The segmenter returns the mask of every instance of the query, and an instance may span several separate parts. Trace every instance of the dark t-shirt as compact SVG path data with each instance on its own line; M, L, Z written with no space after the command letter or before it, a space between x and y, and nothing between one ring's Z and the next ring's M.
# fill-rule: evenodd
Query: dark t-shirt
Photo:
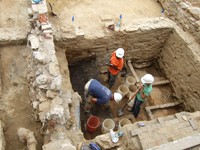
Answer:
M108 88L104 86L98 81L94 79L91 81L88 91L90 95L91 94L93 97L97 98L97 103L100 104L104 104L108 102L111 98L112 97L112 93Z

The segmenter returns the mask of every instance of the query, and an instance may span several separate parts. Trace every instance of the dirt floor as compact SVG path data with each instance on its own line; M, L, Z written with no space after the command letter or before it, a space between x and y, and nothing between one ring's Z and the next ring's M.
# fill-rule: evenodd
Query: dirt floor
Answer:
M118 20L120 15L122 15L122 24L127 22L130 20L138 19L143 18L158 17L162 16L162 10L161 5L154 0L115 0L113 1L103 0L58 0L60 1L55 0L48 0L51 6L53 11L56 16L49 15L51 21L58 29L62 24L62 28L66 28L68 29L71 27L79 27L83 29L85 33L85 36L96 36L101 35L102 29L105 23L100 20L101 16L111 16L116 23L117 23ZM73 23L72 21L72 17L73 15L75 19Z
M27 0L22 0L18 1L12 0L3 0L5 1L0 1L0 28L19 28L27 26L29 24L28 20L27 5Z
M111 15L114 19L118 19L121 13L123 17L123 22L128 22L129 20L152 17L157 17L162 16L162 9L159 3L156 2L156 0L122 0L124 1L118 0L113 1L101 0L46 0L50 3L48 8L50 13L51 8L56 16L49 13L49 17L52 24L59 28L62 27L68 27L72 25L78 26L84 29L87 34L96 34L92 32L102 28L102 23L100 20L100 16L107 15ZM28 18L27 7L29 1L25 0L16 1L12 0L5 1L0 1L0 28L14 28L28 26ZM72 16L75 16L75 20L72 24Z
M29 95L29 87L27 79L27 68L26 57L28 56L29 50L26 46L8 46L0 48L0 52L1 60L0 58L1 70L1 82L2 94L0 102L0 118L5 124L5 132L6 146L6 150L15 150L24 149L25 145L19 141L17 134L18 128L23 127L33 131L38 142L38 146L37 149L40 150L42 145L43 139L39 132L41 124L35 121L34 119L31 102Z

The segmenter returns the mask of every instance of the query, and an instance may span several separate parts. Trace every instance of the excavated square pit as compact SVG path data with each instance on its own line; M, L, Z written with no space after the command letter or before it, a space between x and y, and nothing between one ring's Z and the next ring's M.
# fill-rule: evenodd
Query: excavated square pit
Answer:
M132 65L136 64L151 63L151 65L147 67L142 67L142 69L135 69L139 77L146 73L150 73L158 78L158 82L164 79L169 79L170 83L155 86L150 98L143 106L139 118L135 120L130 112L125 111L124 116L120 118L116 116L116 110L124 104L128 100L125 98L120 104L110 103L110 109L97 106L92 110L92 113L101 119L101 123L106 118L113 118L116 124L115 130L117 130L119 120L123 118L128 118L132 123L141 120L146 120L169 115L185 110L194 111L200 109L199 100L200 96L199 89L199 82L200 70L199 65L199 45L190 38L171 26L164 23L159 24L157 19L154 23L137 22L138 25L127 28L122 32L117 33L113 32L111 34L106 32L104 37L100 35L95 33L96 37L79 37L73 38L63 35L64 42L58 40L58 46L66 49L66 55L70 65L76 64L76 66L70 66L71 78L74 91L78 91L83 100L83 88L88 79L93 78L97 79L105 85L104 80L107 76L104 74L100 74L101 67L105 65L105 60L106 56L119 47L126 49L127 58L133 62ZM11 47L1 47L1 66L2 64L1 73L2 97L1 110L4 121L5 118L6 126L6 137L7 149L20 148L24 147L17 140L17 135L13 136L18 126L25 126L37 130L37 134L39 141L38 147L41 149L42 145L42 138L38 132L40 125L39 123L33 123L32 115L28 97L28 81L25 80L27 72L25 64L28 54L26 54L26 46L24 45L17 50L15 45ZM100 126L96 132L92 134L87 132L85 127L88 116L83 111L84 102L80 106L81 112L81 127L86 139L92 139L96 136L102 133ZM116 91L118 86L125 83L125 78L120 74L112 91ZM1 27L6 27L13 26L14 20L11 16L7 21L6 26L4 22ZM24 42L17 40L13 42L18 45ZM132 75L129 69L126 77ZM7 118L3 117L7 115L5 113L11 114ZM3 39L3 46L6 43ZM146 113L150 110L151 114ZM12 39L9 43L13 43ZM25 109L28 113L24 113ZM15 107L17 106L24 106L22 107ZM173 103L174 101L179 103Z
M83 102L81 105L81 127L86 139L92 139L102 133L100 126L96 132L92 133L86 132L86 123L89 116L83 111L84 103L84 98L83 93L85 83L92 78L99 80L103 85L108 86L104 81L107 75L102 73L106 70L106 63L109 59L110 54L119 47L123 47L125 50L126 61L131 60L131 64L138 75L139 79L146 73L151 73L155 78L156 85L153 85L153 91L149 99L143 104L139 116L136 120L132 114L125 109L123 117L118 117L116 111L125 104L128 99L124 98L119 104L112 102L109 103L110 105L109 109L104 108L104 106L96 106L92 109L91 114L99 117L101 122L107 118L112 118L115 122L115 126L114 130L118 130L118 122L123 118L128 118L132 123L138 121L156 119L154 118L162 117L186 110L192 111L198 108L193 104L198 102L192 98L193 94L188 93L187 89L191 88L189 82L197 82L197 79L192 77L191 70L197 70L198 66L192 65L188 71L184 68L189 64L193 64L198 60L196 57L194 52L191 48L191 43L188 43L187 35L184 35L181 31L174 28L160 26L152 27L150 23L147 30L144 24L144 29L131 31L127 33L119 33L110 37L103 37L93 40L83 39L78 42L82 48L72 49L68 47L66 51L66 56L69 62L70 76L74 91L76 91L81 95ZM131 69L128 66L128 71L125 77L122 77L120 73L115 84L111 90L115 92L121 84L125 84L127 76L133 76ZM198 89L198 83L192 88ZM198 92L194 90L194 93ZM122 39L119 38L121 35ZM85 51L80 51L81 49Z
M101 68L103 67L98 67L94 60L92 61L83 62L75 66L69 67L70 71L70 76L72 84L74 91L76 91L82 96L83 102L81 105L81 117L80 115L81 123L81 129L84 134L86 139L92 139L98 135L103 133L100 126L97 131L93 133L87 132L86 127L87 119L91 114L99 117L101 123L107 118L113 119L115 122L115 126L114 130L118 130L119 121L124 118L127 118L133 123L137 121L150 120L148 115L145 110L145 107L158 105L175 102L177 100L173 96L173 90L170 85L171 84L157 85L153 86L153 91L150 98L144 103L142 107L138 118L136 120L133 116L131 112L127 111L127 106L124 110L124 115L118 118L117 110L123 106L127 102L128 98L124 97L122 101L118 104L114 102L109 102L109 109L104 106L95 105L92 109L90 115L84 112L84 107L85 103L84 98L84 86L87 81L92 78L100 81L104 85L108 87L107 83L104 82L104 80L107 76L107 74L101 74ZM179 104L178 106L174 106L152 110L152 114L153 114L155 118L162 117L174 114L183 111L183 109ZM165 76L161 73L161 69L156 67L153 63L151 66L140 69L135 69L139 77L140 77L146 73L150 73L156 76L157 81L165 79ZM129 68L127 66L127 75L123 76L122 72L119 74L116 82L111 90L113 92L117 91L118 87L121 85L126 84L126 80L128 76L133 76Z
M116 48L123 47L126 51L126 59L132 61L132 64L139 78L143 76L146 73L150 73L154 75L156 79L156 82L168 80L170 83L166 82L162 85L155 85L150 98L142 107L139 118L135 119L131 113L125 110L124 116L120 117L117 116L116 111L119 108L128 100L124 97L123 101L118 104L110 102L110 108L107 109L102 106L95 106L92 111L92 114L98 116L100 119L101 123L107 118L112 118L115 122L115 130L118 130L118 122L123 118L128 118L132 123L139 121L148 120L173 114L184 110L191 111L200 110L199 99L199 74L200 76L199 49L198 44L194 42L194 39L191 39L176 29L169 27L159 27L150 29L145 26L145 29L136 30L124 33L118 33L111 36L91 39L83 38L70 40L66 43L57 41L56 45L56 49L59 54L56 58L59 60L64 58L65 61L60 61L59 64L62 71L67 74L68 68L68 64L62 62L69 62L70 76L74 91L79 93L83 100L83 102L80 107L81 113L80 119L82 132L83 132L86 139L92 139L102 133L101 128L101 124L96 132L92 133L87 132L86 127L86 123L88 116L83 112L84 102L83 91L85 83L91 78L98 79L103 85L107 86L104 80L106 78L106 74L99 73L106 68L105 64L108 57ZM3 68L1 69L2 73L2 88L4 106L8 106L7 101L12 104L12 108L18 108L19 113L13 115L13 109L7 109L13 118L4 120L12 125L7 128L7 134L12 135L13 131L16 132L17 128L13 123L19 121L21 126L22 121L20 119L16 120L15 115L25 114L21 107L14 107L21 104L17 98L16 100L16 93L21 97L21 90L28 87L28 81L26 81L27 69L26 71L25 60L30 54L26 54L27 50L26 46L19 47L13 46L11 47L1 47L1 59ZM119 85L124 84L127 76L132 76L132 72L128 66L128 72L125 77L122 77L120 73L114 86L111 90L116 91ZM26 101L26 95L22 99L23 103L26 102L26 106L30 107L29 100ZM15 137L6 136L10 143ZM31 108L27 118L31 119ZM8 54L12 48L13 50L12 56ZM8 89L12 91L19 89L15 93L8 91ZM66 55L67 61L65 60L64 52ZM71 90L71 83L68 88ZM20 55L18 59L14 57ZM70 82L67 75L68 84ZM174 103L172 102L180 102L180 104ZM42 140L40 140L40 145L42 145ZM19 55L19 49L22 51ZM35 129L36 125L32 124ZM12 148L14 145L9 144ZM62 58L58 56L62 54ZM6 79L10 82L5 82ZM28 121L24 123L31 123ZM23 70L24 74L20 71ZM37 131L39 125L37 125Z

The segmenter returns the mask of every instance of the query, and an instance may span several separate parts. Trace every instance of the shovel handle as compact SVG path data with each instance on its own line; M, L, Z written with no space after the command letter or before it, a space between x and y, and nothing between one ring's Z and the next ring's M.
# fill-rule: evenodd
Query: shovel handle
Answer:
M143 86L144 85L141 85L132 96L130 99L129 97L129 99L126 103L122 108L122 111L126 106L135 96L141 89Z
M130 99L129 97L129 101L133 99L138 92L140 91L143 86L142 84L136 91Z

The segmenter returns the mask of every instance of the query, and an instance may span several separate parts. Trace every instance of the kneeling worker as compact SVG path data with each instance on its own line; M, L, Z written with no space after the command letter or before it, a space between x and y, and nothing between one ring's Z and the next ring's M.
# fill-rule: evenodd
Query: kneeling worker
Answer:
M95 79L90 79L86 84L84 88L85 92L84 92L86 100L85 111L89 113L91 108L92 108L93 104L106 104L110 101L109 100L113 101L114 99L117 102L121 101L122 97L123 96L119 93L116 93L112 94L112 93L108 88L103 85L98 81Z

